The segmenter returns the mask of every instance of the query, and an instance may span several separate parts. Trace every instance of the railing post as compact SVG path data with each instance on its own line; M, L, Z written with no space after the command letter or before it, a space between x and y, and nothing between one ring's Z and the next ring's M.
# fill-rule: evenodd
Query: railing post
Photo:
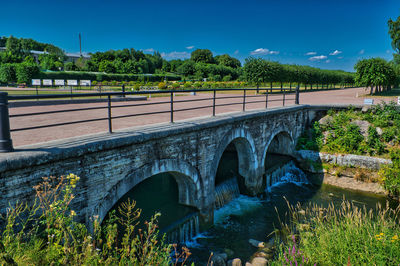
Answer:
M244 89L243 92L243 109L242 107L243 113L245 111L246 99L246 89Z
M108 95L108 123L109 133L112 133L112 120L111 105L111 97L112 96Z
M9 115L8 104L8 93L6 92L0 92L0 120L1 118L0 125L0 152L11 152L14 150L13 148L10 131Z
M215 110L216 96L216 91L214 88L213 93L213 116L215 116L215 111L217 110Z
M172 124L174 121L174 115L173 100L174 102L173 96L173 92L171 92L170 97L170 120Z
M267 110L268 106L268 90L266 90L266 98L265 107Z
M297 86L295 92L296 93L295 96L295 104L299 104L299 86Z
M126 97L125 92L125 84L122 84L122 86L123 98L125 98Z
M283 106L285 106L285 90L283 90Z

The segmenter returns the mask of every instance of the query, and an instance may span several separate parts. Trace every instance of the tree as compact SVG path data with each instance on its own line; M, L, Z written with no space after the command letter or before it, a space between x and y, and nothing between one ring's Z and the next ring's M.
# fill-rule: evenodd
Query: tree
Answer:
M39 67L35 65L31 65L22 63L20 64L18 64L16 68L16 72L17 82L29 84L34 76L38 75L40 71Z
M399 54L400 54L400 16L396 19L398 20L393 21L391 18L388 22L389 29L389 33L391 37L392 41L392 46L395 51Z
M114 65L111 61L105 60L103 61L101 61L99 65L99 71L102 72L111 73L115 73L115 69Z
M257 92L259 88L259 85L263 82L265 82L267 76L267 72L266 61L260 58L254 58L250 57L245 60L244 69L244 73L247 81L256 83L257 88Z
M397 20L394 21L391 19L388 21L389 31L390 36L392 40L392 46L396 53L395 55L394 53L394 61L396 64L400 64L400 15L397 19Z
M11 64L3 64L1 65L0 66L0 82L5 83L12 82L16 81L16 78L15 65Z
M358 61L354 68L356 69L355 81L358 86L363 86L370 87L370 94L372 95L375 86L375 93L379 91L383 88L389 89L392 84L393 86L396 82L396 77L395 72L392 66L385 60L381 58L372 58Z
M178 67L177 72L182 75L186 77L193 76L196 70L195 68L195 64L192 60L188 60L183 63L183 64Z
M217 64L227 66L234 68L240 68L241 66L241 64L239 60L228 55L229 54L225 54L223 55L219 55L214 58L217 63Z
M213 55L211 51L207 49L197 49L191 53L191 60L197 63L214 63L214 60Z

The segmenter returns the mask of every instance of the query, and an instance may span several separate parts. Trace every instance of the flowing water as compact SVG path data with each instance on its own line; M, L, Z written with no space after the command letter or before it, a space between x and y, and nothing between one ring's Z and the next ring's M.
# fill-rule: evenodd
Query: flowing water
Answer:
M190 259L198 265L205 265L211 252L218 252L231 253L247 262L257 249L249 244L248 240L253 239L265 241L272 232L280 223L280 219L284 219L287 211L287 201L292 204L311 202L326 206L331 203L340 204L344 198L358 204L374 208L378 202L385 205L386 198L367 193L356 192L325 185L319 188L310 184L306 174L301 171L288 156L270 155L266 167L266 174L264 178L265 192L261 197L250 197L240 194L240 187L236 152L229 151L223 154L216 178L214 224L210 229L205 232L199 233L199 220L198 211L194 208L180 204L178 200L178 186L173 176L168 173L158 174L142 182L124 196L119 203L130 198L136 200L136 206L142 209L141 221L148 220L157 211L163 213L158 222L161 233L166 233L168 243L185 243L189 248L192 254ZM112 210L117 210L118 203Z
M248 240L253 239L265 241L272 232L280 223L279 219L285 219L287 210L287 202L294 204L298 202L303 203L311 202L326 206L331 203L340 204L344 198L358 205L365 205L373 209L377 203L385 204L387 200L383 197L368 193L350 191L327 185L318 188L308 183L307 175L300 170L292 161L289 160L267 171L266 178L267 187L263 197L251 197L239 195L215 211L214 216L214 226L205 232L203 232L192 241L186 243L189 247L192 253L191 259L195 261L197 265L205 265L211 252L216 252L233 253L234 257L238 257L247 262L257 249L249 244ZM235 179L230 179L229 187L236 187L232 183ZM220 196L224 199L229 196ZM220 203L216 204L216 206L220 206Z

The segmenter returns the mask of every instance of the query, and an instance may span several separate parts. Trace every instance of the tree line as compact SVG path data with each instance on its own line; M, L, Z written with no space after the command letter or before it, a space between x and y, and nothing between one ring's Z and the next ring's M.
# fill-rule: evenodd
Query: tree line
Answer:
M324 70L308 66L292 65L281 64L277 62L270 61L260 58L251 58L246 59L243 69L243 73L246 80L250 81L256 84L257 88L263 83L270 83L270 87L272 88L274 82L280 82L282 88L283 83L289 83L290 88L294 84L299 87L302 83L307 89L307 84L310 89L317 88L324 86L331 86L339 84L343 86L354 84L354 74L339 70Z

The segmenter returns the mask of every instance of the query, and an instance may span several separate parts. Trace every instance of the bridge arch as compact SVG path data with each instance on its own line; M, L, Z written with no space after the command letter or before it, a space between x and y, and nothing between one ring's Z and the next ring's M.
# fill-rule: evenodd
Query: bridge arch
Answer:
M267 155L269 152L274 153L291 156L293 153L295 148L295 144L294 139L290 131L283 129L278 129L273 132L267 142L265 146L263 151L263 155L262 159L260 163L261 167L261 169L265 169L265 162L267 158Z
M179 204L191 206L200 209L201 201L200 203L202 189L201 180L198 170L189 163L181 160L167 159L162 159L149 164L144 165L136 169L132 169L126 178L121 179L118 183L111 188L108 193L93 210L92 214L88 218L98 216L99 221L102 222L110 209L128 192L141 182L155 175L168 172L172 175L177 183L179 192Z
M212 179L212 184L215 184L215 180L218 167L223 154L229 144L234 144L237 152L238 158L238 170L240 175L246 179L251 178L255 171L258 167L258 163L255 145L254 139L251 135L246 129L242 128L234 128L225 135L220 142L218 146L214 155L212 164L210 168L210 176Z

